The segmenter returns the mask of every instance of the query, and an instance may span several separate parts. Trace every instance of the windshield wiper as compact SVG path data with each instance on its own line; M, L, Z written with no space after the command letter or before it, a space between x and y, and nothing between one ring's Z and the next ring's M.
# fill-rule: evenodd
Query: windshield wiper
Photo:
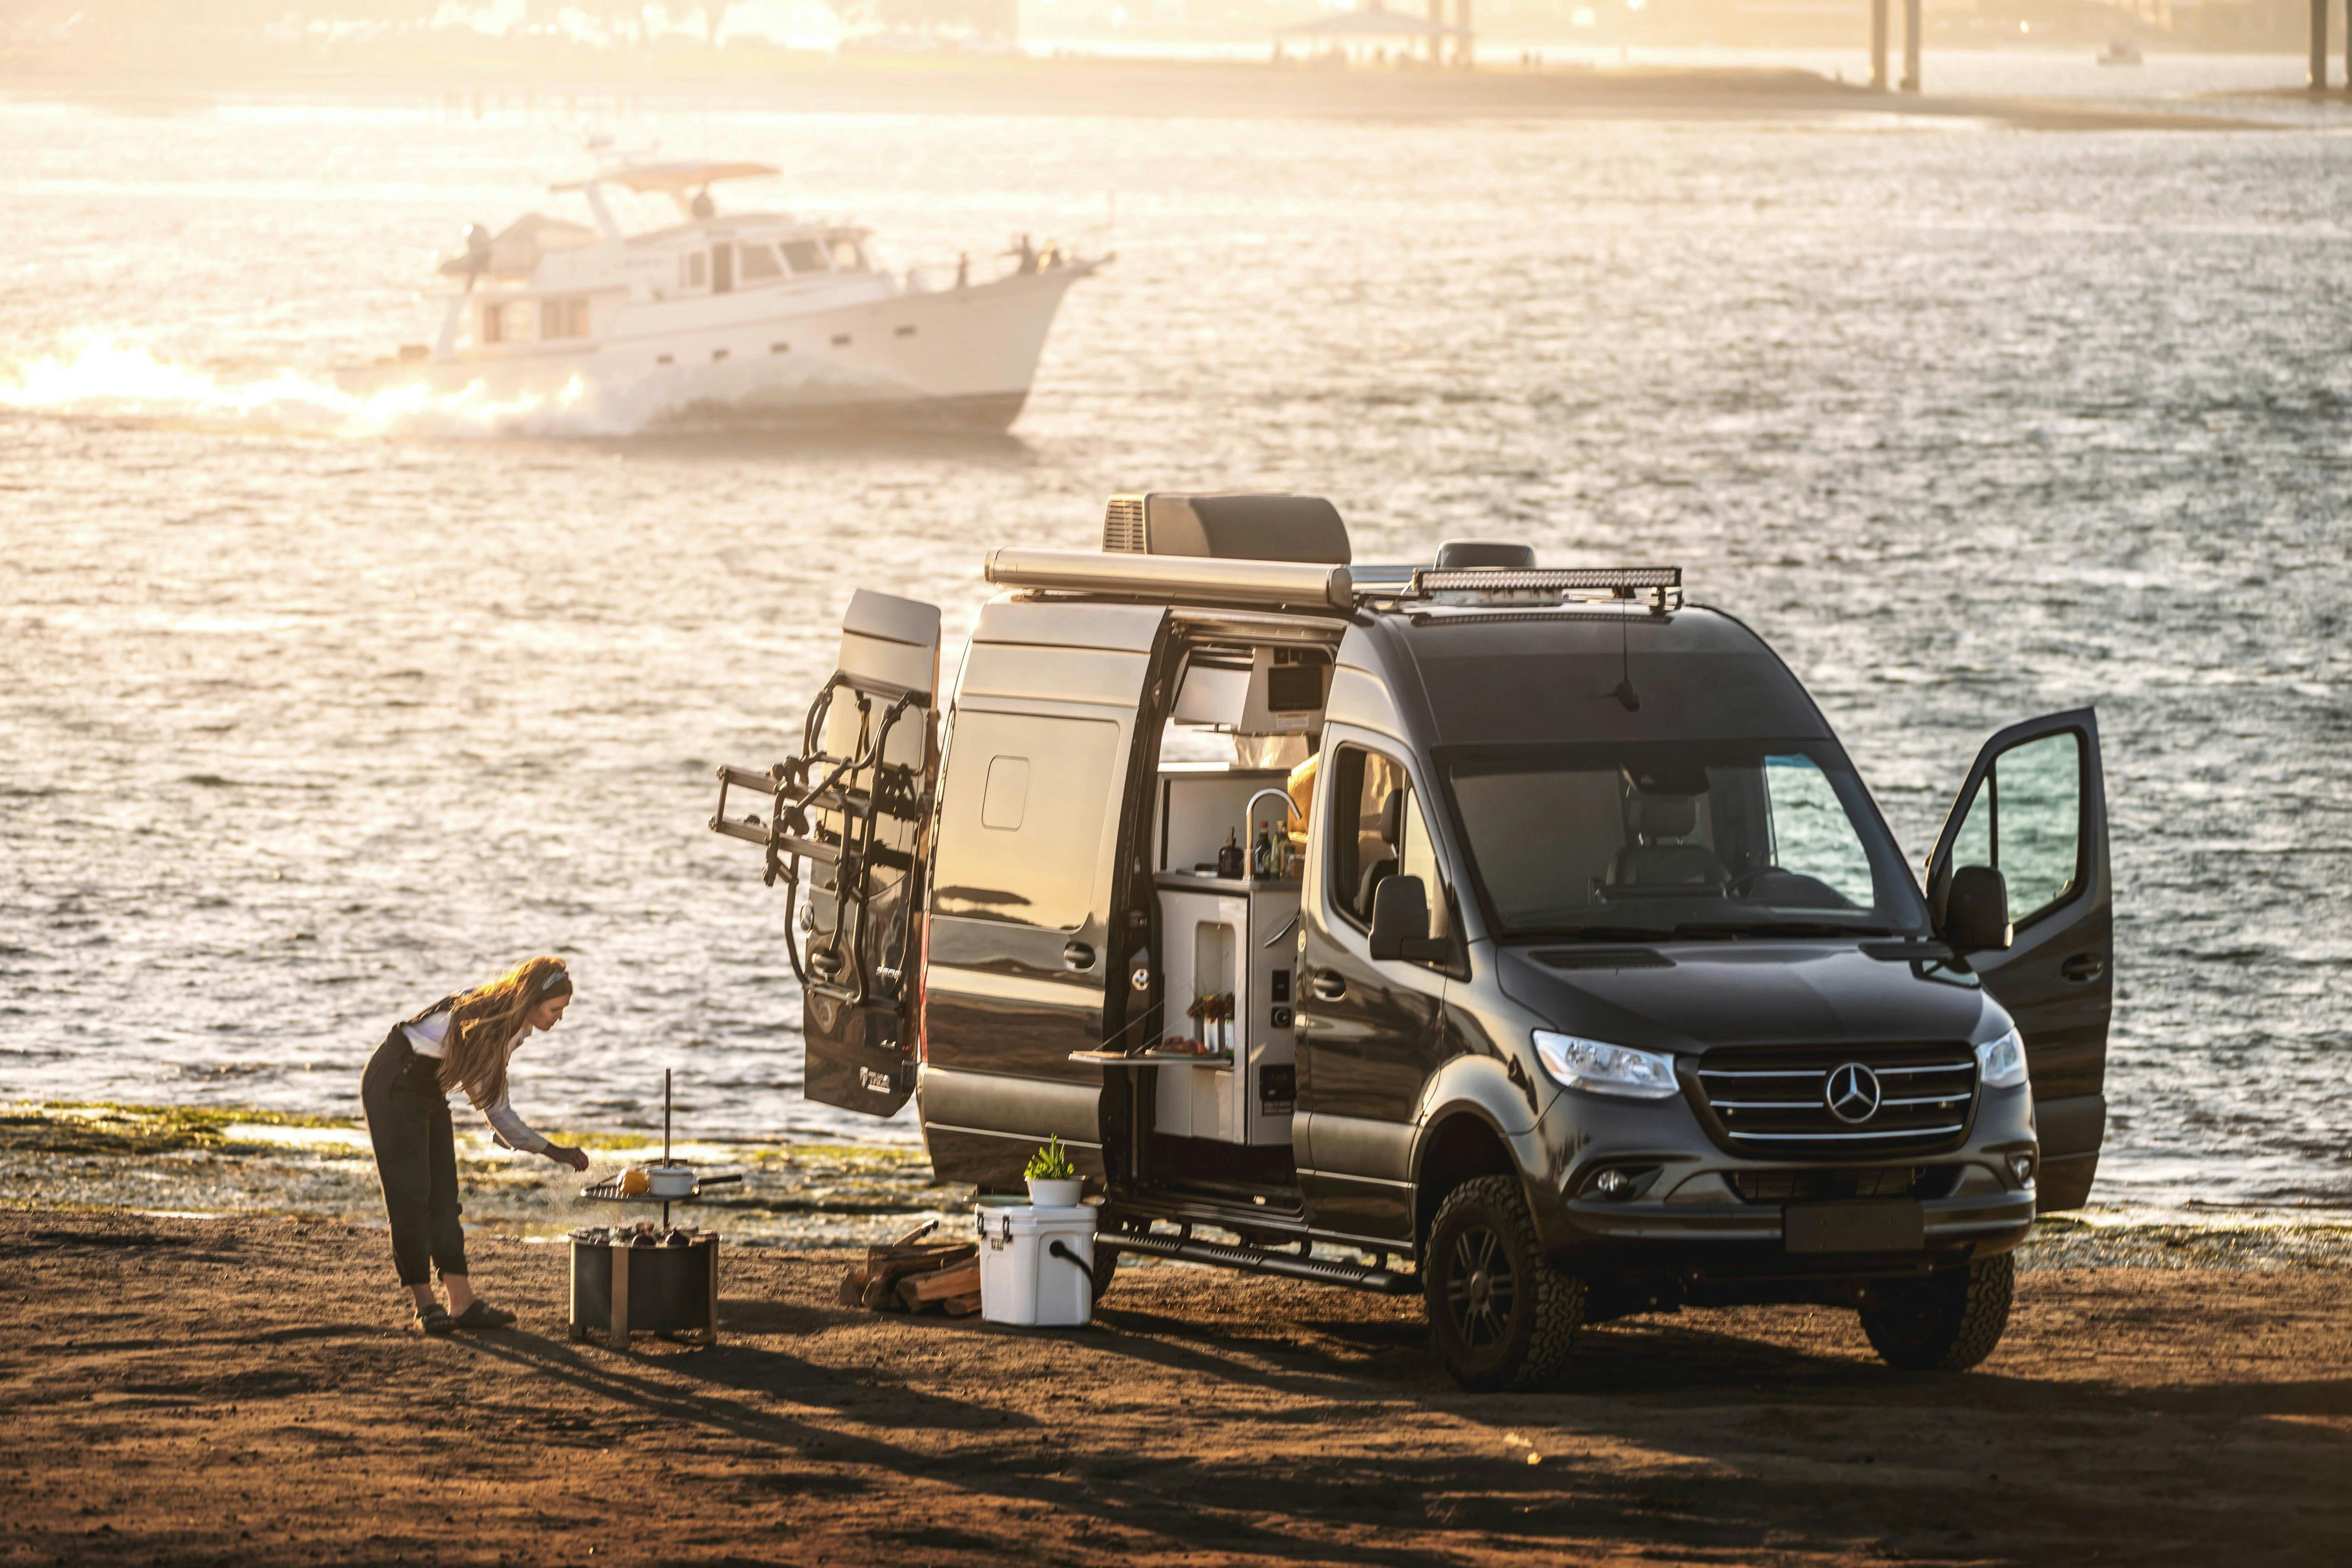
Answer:
M1660 927L1579 926L1575 927L1534 928L1513 931L1514 937L1549 941L1570 941L1608 942L1653 942L1670 939L1674 932Z
M1674 938L1726 939L1787 936L1802 937L1884 937L1900 934L1890 928L1869 925L1852 925L1817 921L1790 921L1782 922L1691 922L1675 926L1671 933Z

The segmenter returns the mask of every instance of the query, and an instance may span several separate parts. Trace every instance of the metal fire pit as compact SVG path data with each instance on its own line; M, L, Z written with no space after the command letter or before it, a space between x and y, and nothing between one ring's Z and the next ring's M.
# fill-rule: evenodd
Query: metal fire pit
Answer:
M709 1345L717 1343L718 1234L698 1230L686 1245L635 1245L626 1226L585 1227L572 1234L569 1335L576 1342L602 1333L612 1349L627 1350L632 1332L650 1331ZM625 1193L620 1174L582 1189L582 1198L629 1205L660 1203L663 1232L669 1232L670 1199ZM671 1160L671 1072L664 1069L663 1163ZM699 1178L689 1194L674 1201L691 1202L706 1188L741 1182L740 1173ZM616 1266L615 1254L625 1254L625 1265Z
M642 1246L572 1238L569 1334L574 1342L603 1335L613 1349L626 1350L632 1332L655 1332L687 1338L705 1346L717 1343L718 1236L705 1232L687 1246Z

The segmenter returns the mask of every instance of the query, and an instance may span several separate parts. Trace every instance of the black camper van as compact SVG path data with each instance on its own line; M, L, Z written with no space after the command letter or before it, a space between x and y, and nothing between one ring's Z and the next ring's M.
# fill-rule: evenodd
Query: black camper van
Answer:
M1125 1252L1423 1295L1442 1363L1468 1387L1529 1385L1556 1373L1579 1323L1689 1305L1816 1300L1853 1305L1879 1354L1900 1368L1967 1368L1991 1351L2009 1312L2012 1250L2037 1213L2084 1202L2104 1134L2103 1070L2112 994L2111 897L2100 748L2090 710L2038 718L1994 735L1968 773L1919 881L1820 710L1781 660L1733 616L1685 601L1677 568L1540 569L1527 546L1453 542L1418 565L1354 564L1338 511L1313 497L1146 495L1111 501L1101 552L1000 548L960 674L942 688L935 607L860 591L794 755L765 773L723 767L715 829L762 847L804 996L808 1095L882 1116L913 1100L939 1176L1012 1191L1032 1150L1058 1136L1100 1197L1097 1289Z

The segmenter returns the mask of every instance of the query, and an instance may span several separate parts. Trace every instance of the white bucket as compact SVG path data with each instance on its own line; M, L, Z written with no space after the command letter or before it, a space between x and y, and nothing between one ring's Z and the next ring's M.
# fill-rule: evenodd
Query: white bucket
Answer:
M1091 1274L1097 1215L1091 1206L1044 1207L985 1205L976 1207L981 1268L982 1315L986 1321L1021 1326L1082 1326L1090 1321L1093 1297Z

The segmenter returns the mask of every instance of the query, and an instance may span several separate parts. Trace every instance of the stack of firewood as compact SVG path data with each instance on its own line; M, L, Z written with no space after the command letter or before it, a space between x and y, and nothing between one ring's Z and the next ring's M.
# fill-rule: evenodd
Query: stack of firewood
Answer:
M839 1295L841 1304L861 1306L870 1310L919 1312L937 1307L950 1316L968 1316L981 1310L980 1268L976 1245L970 1243L919 1243L921 1229L895 1244L869 1246L864 1264L851 1267L842 1281Z

